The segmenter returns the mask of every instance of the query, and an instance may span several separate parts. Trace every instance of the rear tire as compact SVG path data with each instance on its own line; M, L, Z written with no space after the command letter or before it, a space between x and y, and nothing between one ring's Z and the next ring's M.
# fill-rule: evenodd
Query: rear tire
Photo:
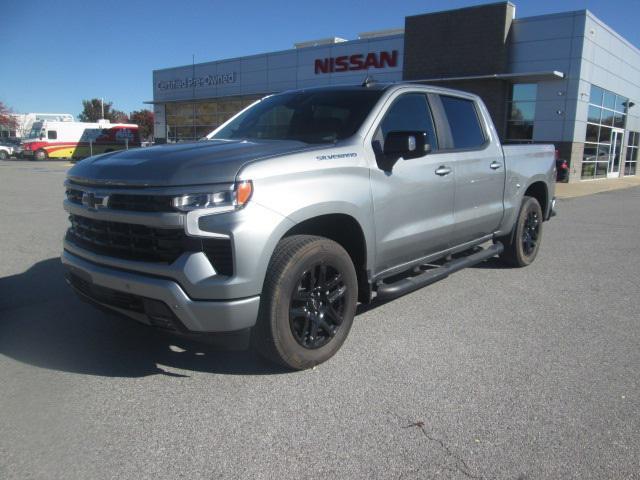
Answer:
M522 203L521 208L514 227L514 231L509 236L496 239L504 244L504 251L499 258L507 265L518 268L530 265L535 259L539 250L542 237L542 232L543 212L538 200L532 197L524 196Z
M1 152L0 150L0 160L4 160L8 159L9 156L6 151L2 150Z
M307 369L327 360L337 352L344 342L352 325L356 309L358 293L357 278L354 266L348 253L337 243L323 237L307 235L294 235L280 241L270 261L265 280L257 323L252 332L252 344L260 355L273 362L294 370Z

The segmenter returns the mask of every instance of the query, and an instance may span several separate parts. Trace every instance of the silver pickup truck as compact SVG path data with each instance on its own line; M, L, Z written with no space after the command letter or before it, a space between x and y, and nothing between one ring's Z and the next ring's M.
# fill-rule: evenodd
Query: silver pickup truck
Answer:
M71 225L65 237L63 257L69 283L81 297L145 323L187 335L244 331L250 333L251 344L265 357L292 369L305 369L328 359L341 347L351 327L358 303L386 300L437 281L458 270L495 256L518 268L534 261L541 245L542 223L553 215L555 164L553 145L502 146L486 108L477 95L415 84L365 84L306 89L268 96L245 109L201 141L110 153L82 160L67 173L65 206Z

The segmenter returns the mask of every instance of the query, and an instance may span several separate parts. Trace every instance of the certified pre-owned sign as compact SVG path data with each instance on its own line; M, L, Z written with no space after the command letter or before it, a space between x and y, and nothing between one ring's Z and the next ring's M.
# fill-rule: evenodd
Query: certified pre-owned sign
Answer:
M158 81L156 85L159 90L169 90L189 88L210 87L225 84L235 83L237 79L237 75L236 72L228 72L230 73L208 75L200 77L187 77L182 79L163 81Z
M315 60L314 66L316 74L364 70L371 68L380 69L388 67L396 67L398 63L398 50L391 51L371 52L367 54L355 54L348 56L328 57Z

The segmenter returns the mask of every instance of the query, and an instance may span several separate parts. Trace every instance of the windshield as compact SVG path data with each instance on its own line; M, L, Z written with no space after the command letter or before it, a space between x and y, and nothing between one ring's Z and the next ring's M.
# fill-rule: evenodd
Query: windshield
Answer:
M42 128L43 126L42 122L36 122L34 123L33 123L32 127L27 137L29 139L36 139L40 137L41 133L44 134L44 132Z
M212 134L209 139L254 139L277 140L294 140L309 143L332 143L352 136L358 129L381 95L381 90L354 90L328 90L295 92L276 95L266 98L248 109L228 124Z

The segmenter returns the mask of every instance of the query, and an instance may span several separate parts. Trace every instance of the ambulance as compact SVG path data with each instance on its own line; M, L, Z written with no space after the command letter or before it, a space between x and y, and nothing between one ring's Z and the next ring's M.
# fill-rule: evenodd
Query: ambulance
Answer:
M67 158L76 160L93 155L140 146L140 139L137 125L133 124L116 123L112 124L109 120L102 119L95 123L83 122L55 121L45 120L34 122L27 138L23 139L23 157L35 160L41 160L61 158Z

